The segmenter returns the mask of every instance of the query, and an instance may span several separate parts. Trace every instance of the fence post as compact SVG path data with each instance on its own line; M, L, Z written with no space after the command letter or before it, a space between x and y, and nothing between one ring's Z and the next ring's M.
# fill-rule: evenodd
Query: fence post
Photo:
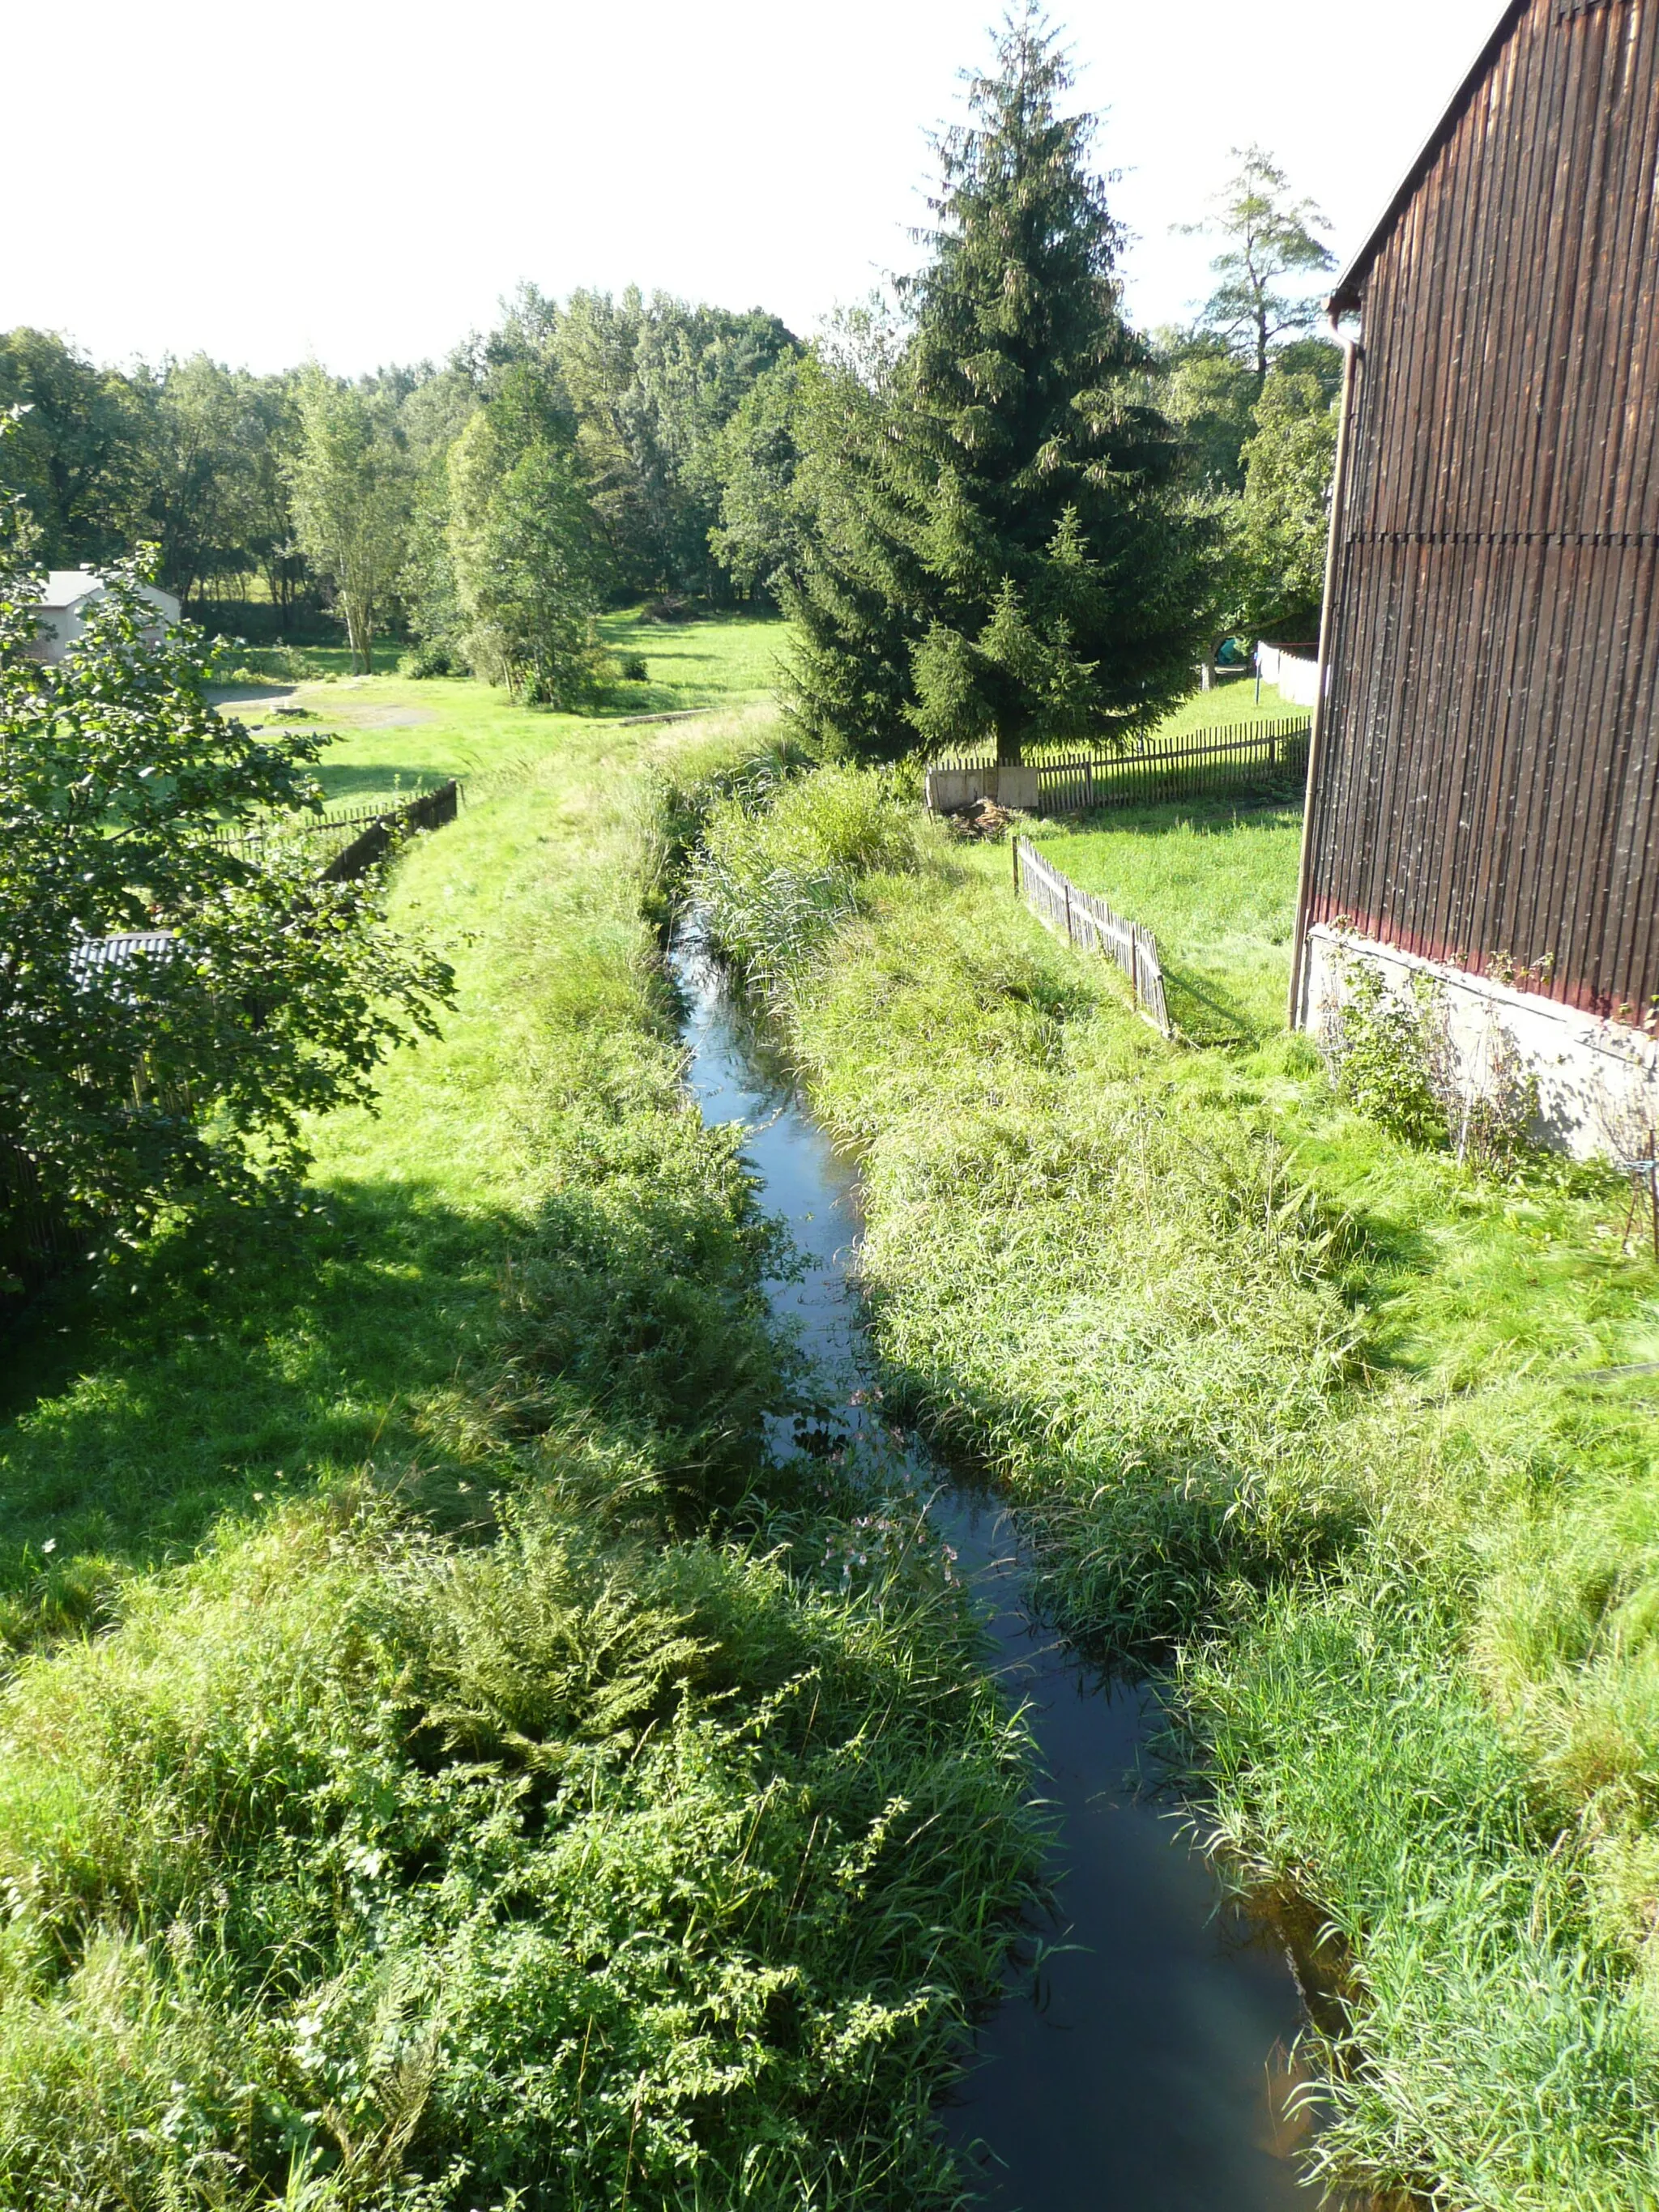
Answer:
M1019 895L1021 888L1021 871L1020 839L1017 834L1011 842L1012 851L1013 886L1016 896Z
M1071 883L1069 878L1061 875L1064 886L1066 931L1069 943L1075 944L1075 939L1073 915Z

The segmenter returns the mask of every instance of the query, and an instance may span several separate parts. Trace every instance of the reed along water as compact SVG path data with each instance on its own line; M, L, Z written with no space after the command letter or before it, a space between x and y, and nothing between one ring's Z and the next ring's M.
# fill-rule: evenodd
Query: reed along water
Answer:
M995 1503L957 1488L913 1437L902 1445L910 1478L948 1541L989 1626L995 1662L1011 1696L1027 1705L1054 1827L1048 1866L1058 1914L1008 1970L1006 1996L981 2029L971 2068L943 2120L976 2174L989 2212L1310 2212L1318 2197L1298 2185L1291 2156L1301 2136L1288 2111L1301 2007L1290 1970L1274 1948L1255 1939L1169 1810L1136 1793L1133 1773L1158 1719L1154 1692L1112 1685L1029 1616L1022 1601L1026 1577L1014 1524ZM848 1269L859 1232L856 1175L814 1121L782 1068L726 989L720 966L689 932L670 956L684 1003L689 1084L710 1123L741 1122L763 1206L786 1221L805 1264L800 1277L769 1286L775 1310L799 1327L826 1404L841 1407L849 1431L867 1419L873 1367Z

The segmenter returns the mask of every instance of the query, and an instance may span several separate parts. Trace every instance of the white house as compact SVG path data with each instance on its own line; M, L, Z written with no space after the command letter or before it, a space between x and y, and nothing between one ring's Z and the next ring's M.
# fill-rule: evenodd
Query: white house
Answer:
M56 663L83 633L85 613L91 602L106 588L100 576L88 568L71 570L52 570L48 575L46 591L36 610L39 632L35 650L37 659ZM158 609L161 619L148 636L154 641L179 620L180 608L178 598L155 586L140 586L141 595Z

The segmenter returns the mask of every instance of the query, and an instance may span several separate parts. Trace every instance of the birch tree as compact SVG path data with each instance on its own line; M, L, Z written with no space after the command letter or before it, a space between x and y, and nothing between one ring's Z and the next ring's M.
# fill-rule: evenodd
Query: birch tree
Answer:
M366 393L330 377L313 363L302 373L298 392L299 447L288 468L296 538L313 573L330 581L346 624L353 667L372 672L373 640L378 620L403 568L411 506L410 470L388 425Z

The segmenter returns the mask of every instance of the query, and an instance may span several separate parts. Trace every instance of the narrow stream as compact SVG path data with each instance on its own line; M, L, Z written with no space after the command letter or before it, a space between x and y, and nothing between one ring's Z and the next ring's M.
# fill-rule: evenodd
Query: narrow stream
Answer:
M1134 1794L1131 1774L1157 1717L1153 1698L1110 1685L1029 1618L1020 1601L1024 1577L1016 1531L1004 1512L956 1487L912 1438L908 1464L984 1611L1010 1692L1028 1702L1057 1827L1049 1869L1059 1905L1039 1970L1010 1968L1007 1996L978 2037L978 2061L945 2118L950 2134L977 2168L989 2212L1312 2212L1316 2198L1298 2185L1290 2156L1301 2135L1285 2114L1300 2002L1287 1966L1224 1905L1214 1878L1168 1814ZM772 1285L775 1307L799 1322L830 1402L846 1406L848 1429L880 1414L859 1409L854 1393L868 1394L872 1367L848 1266L859 1232L855 1172L834 1150L725 988L720 967L694 939L670 954L685 1004L690 1084L709 1122L742 1122L765 1206L785 1219L808 1264L801 1279Z

